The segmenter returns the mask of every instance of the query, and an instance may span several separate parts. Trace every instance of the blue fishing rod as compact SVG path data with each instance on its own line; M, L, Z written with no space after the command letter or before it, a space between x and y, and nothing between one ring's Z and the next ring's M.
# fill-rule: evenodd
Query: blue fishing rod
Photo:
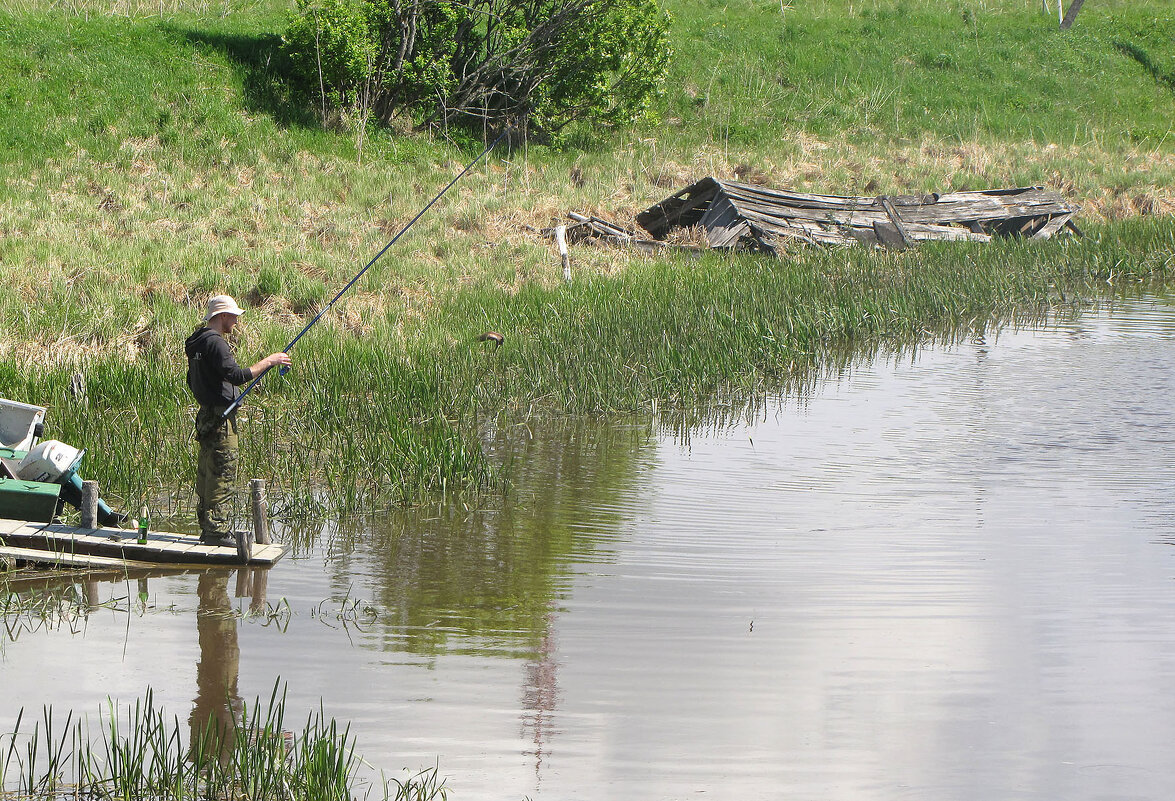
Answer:
M333 306L419 219L469 171L483 158L494 149L497 145L511 131L508 127L459 173L386 244L287 345L282 351L288 354L297 343ZM239 408L244 399L259 383L272 366L256 377L252 381L222 414L221 420L226 419ZM279 375L285 375L289 368L284 366L279 369Z

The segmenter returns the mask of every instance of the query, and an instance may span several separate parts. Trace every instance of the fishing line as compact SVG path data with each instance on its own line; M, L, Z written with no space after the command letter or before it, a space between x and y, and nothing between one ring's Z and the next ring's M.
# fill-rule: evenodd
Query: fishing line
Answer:
M445 194L471 169L483 158L494 149L499 142L511 131L507 128L458 174L393 237L335 296L290 342L282 351L288 353L296 344L371 267ZM265 375L273 367L269 367L257 376L226 409L221 416L222 420L227 419L241 404L246 395L257 386ZM279 371L279 375L285 375L289 368L283 366Z

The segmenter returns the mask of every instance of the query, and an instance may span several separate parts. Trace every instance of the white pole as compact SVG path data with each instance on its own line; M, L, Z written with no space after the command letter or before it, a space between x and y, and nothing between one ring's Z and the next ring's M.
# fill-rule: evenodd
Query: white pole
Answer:
M566 225L558 225L555 229L555 236L560 255L564 281L571 283L571 273L569 256L566 238Z

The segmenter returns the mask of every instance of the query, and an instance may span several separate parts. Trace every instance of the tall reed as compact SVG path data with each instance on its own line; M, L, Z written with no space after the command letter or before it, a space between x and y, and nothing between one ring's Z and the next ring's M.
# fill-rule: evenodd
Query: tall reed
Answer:
M226 731L211 723L196 732L189 743L182 737L179 721L157 704L151 690L126 710L125 719L112 700L99 716L97 733L70 712L62 724L55 721L53 708L47 706L31 730L22 730L24 710L19 713L11 732L0 737L0 794L22 799L92 798L113 801L186 801L190 799L217 801L244 798L261 801L351 801L359 787L357 773L361 762L348 726L341 727L320 708L309 715L299 734L285 729L285 698L276 685L267 703L257 700L234 715L231 727ZM404 780L386 780L376 792L376 798L422 801L445 797L447 790L433 767Z
M617 275L581 274L569 285L529 284L511 292L490 284L464 287L435 298L431 315L418 317L392 313L371 320L362 336L341 335L329 325L317 327L298 346L295 371L284 379L272 374L246 405L241 421L244 471L268 480L279 510L292 515L338 513L418 500L447 491L491 487L500 477L485 456L481 434L488 421L557 414L611 414L734 403L788 383L846 348L904 344L1074 310L1099 297L1170 280L1175 269L1175 222L1151 219L1094 227L1086 238L1051 242L999 241L984 245L940 243L893 255L858 249L787 253L779 260L748 256L636 261ZM97 360L85 368L86 392L79 398L68 391L74 370L0 367L0 395L49 405L46 434L89 449L82 474L99 479L109 497L136 509L141 498L177 514L190 507L194 459L193 406L172 356L129 363L114 359ZM498 349L479 342L475 335L492 327L507 337ZM280 328L264 326L264 338L280 338Z

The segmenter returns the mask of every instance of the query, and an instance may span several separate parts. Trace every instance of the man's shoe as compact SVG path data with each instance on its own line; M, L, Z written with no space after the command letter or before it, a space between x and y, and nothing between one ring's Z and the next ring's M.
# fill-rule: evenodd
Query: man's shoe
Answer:
M237 545L236 537L230 534L209 537L201 536L200 544L217 547L230 547L235 549Z

